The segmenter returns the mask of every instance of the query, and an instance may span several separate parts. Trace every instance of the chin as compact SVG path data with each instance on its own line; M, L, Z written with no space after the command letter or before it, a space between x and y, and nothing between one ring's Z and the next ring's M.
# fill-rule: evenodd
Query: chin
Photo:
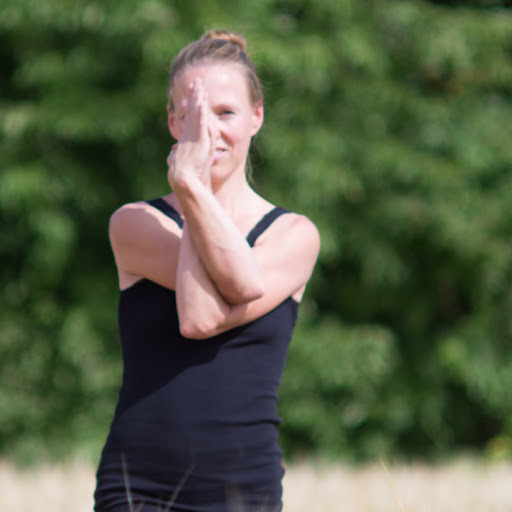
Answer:
M227 181L236 171L236 168L219 165L215 165L215 161L211 168L211 180L213 185L215 183L220 184Z

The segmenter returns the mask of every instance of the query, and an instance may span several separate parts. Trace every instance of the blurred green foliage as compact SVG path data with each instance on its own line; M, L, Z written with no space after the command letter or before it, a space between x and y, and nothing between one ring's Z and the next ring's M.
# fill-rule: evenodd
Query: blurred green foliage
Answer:
M265 86L266 122L254 143L252 159L255 188L273 202L310 216L323 235L320 259L305 298L281 390L282 442L289 456L311 451L357 459L389 454L432 455L458 449L478 449L512 439L512 403L507 396L512 384L512 215L508 199L512 189L510 126L512 115L512 12L508 1L330 0L163 1L3 0L0 6L0 280L0 453L29 459L45 451L64 456L78 447L99 450L112 415L122 370L116 322L117 282L107 236L108 215L123 203L167 193L165 158L171 144L166 117L166 77L170 60L184 44L200 36L205 27L224 27L244 33Z

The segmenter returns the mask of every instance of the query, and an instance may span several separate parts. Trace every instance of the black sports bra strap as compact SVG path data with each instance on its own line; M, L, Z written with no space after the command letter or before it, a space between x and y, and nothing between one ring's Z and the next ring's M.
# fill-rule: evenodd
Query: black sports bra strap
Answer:
M184 223L183 219L177 210L163 199L161 198L158 198L146 201L147 203L156 208L176 222L181 229Z
M272 223L276 219L283 214L290 213L289 210L280 207L276 207L264 216L262 218L249 233L246 239L250 246L253 247L257 239Z
M250 246L252 247L258 238L272 223L276 219L283 214L288 213L290 211L280 207L276 207L262 217L250 232L246 238ZM146 202L160 211L175 221L181 229L183 227L184 221L179 212L162 198L154 198L156 199L147 200Z

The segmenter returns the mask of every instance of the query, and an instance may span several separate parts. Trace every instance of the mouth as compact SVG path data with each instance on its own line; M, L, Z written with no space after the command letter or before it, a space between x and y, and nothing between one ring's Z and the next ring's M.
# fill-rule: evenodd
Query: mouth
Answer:
M214 152L214 158L218 158L222 156L226 151L226 149L222 148L216 148Z

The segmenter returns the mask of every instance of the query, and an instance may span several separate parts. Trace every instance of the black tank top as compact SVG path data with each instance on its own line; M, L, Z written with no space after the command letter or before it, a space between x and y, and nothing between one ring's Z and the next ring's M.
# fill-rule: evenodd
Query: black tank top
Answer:
M172 512L276 511L281 510L282 453L278 444L277 392L298 310L298 303L290 297L263 317L206 340L193 340L182 337L179 332L175 292L143 278L120 293L118 316L124 368L119 399L97 473L95 508L97 512L128 511L126 488L128 483L135 504L145 502L142 512L163 509L182 479L186 477L171 508ZM251 247L263 231L286 210L277 207L260 220L247 237ZM183 219L166 201L159 199L148 202L183 226Z

